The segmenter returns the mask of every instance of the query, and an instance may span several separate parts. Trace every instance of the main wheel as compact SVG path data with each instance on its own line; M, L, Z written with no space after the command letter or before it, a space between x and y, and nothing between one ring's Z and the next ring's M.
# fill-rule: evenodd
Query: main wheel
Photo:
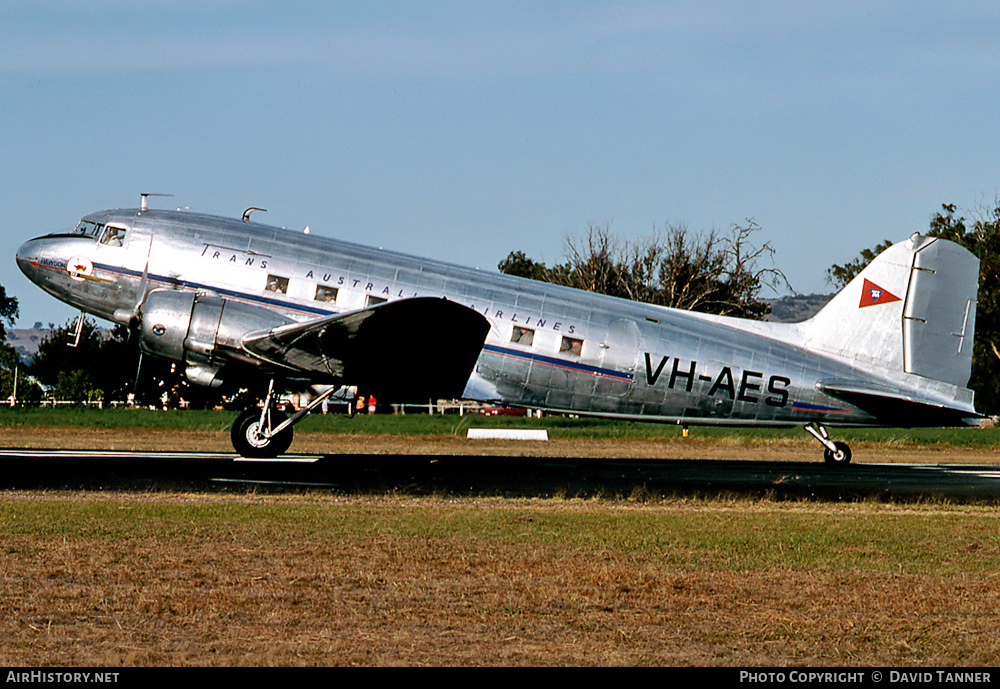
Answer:
M837 466L850 464L852 456L851 450L847 444L837 440L834 444L838 450L834 451L827 449L824 450L824 459L827 464Z
M261 413L260 409L250 409L243 412L234 422L231 432L231 437L234 448L242 456L250 458L273 458L287 451L293 439L293 431L291 425L276 435L266 438L260 434L260 421ZM277 409L271 409L270 416L272 427L276 427L286 420L285 414Z

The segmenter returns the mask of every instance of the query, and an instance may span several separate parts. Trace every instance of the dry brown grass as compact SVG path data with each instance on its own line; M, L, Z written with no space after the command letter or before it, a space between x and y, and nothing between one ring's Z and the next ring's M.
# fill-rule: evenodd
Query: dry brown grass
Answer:
M367 665L992 665L1000 655L1000 625L995 614L1000 596L995 578L958 573L938 574L769 566L739 571L677 564L616 547L587 547L555 540L468 539L403 533L374 517L371 529L337 538L301 527L283 536L251 524L177 526L167 536L127 538L18 535L5 537L0 559L0 663L8 665ZM704 519L714 519L711 506L675 501L650 506L555 500L514 503L485 501L447 502L448 516L487 509L513 512L526 526L555 515L571 518L616 511L705 511ZM315 503L317 509L356 510L367 518L381 509L420 519L443 503L416 499L337 499L300 496L267 499ZM798 506L763 504L720 507L727 519L740 510L792 513ZM187 496L154 499L255 504L260 497ZM853 506L850 518L892 517L891 506ZM112 500L125 512L151 496L77 497L73 500ZM32 496L9 495L4 500L48 500Z

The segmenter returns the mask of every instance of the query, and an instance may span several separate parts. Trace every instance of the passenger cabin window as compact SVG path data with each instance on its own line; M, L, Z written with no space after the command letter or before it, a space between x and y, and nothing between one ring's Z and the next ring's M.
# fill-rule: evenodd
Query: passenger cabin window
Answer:
M123 246L123 241L126 229L112 226L106 226L99 241L102 244L119 247Z
M315 295L315 300L322 302L331 303L336 301L339 289L325 286L319 285L318 284Z
M511 342L526 346L532 345L533 341L534 330L516 326L514 326L511 337Z
M287 293L289 279L290 278L272 275L268 275L266 287L266 291L279 293L283 294Z
M564 336L561 341L560 352L567 353L573 356L581 356L583 340L571 338Z
M379 296L368 295L366 299L366 307L369 307L384 303L388 300Z

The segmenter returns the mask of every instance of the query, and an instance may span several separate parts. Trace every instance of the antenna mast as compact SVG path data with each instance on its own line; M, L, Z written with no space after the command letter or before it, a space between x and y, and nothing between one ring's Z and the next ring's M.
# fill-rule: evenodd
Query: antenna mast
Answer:
M158 193L153 193L147 192L140 194L141 198L140 208L140 212L144 212L148 210L148 197L151 196L168 197L172 197L174 194Z

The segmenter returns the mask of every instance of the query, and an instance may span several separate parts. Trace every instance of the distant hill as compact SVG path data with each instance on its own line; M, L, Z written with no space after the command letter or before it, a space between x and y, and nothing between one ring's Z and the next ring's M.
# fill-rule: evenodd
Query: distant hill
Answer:
M771 306L771 312L764 320L778 322L795 322L807 319L817 313L835 294L811 294L809 295L797 295L783 297L769 302Z
M20 360L27 365L33 358L38 349L38 346L41 341L49 336L53 329L52 324L47 328L43 327L39 322L34 327L29 329L19 328L7 329L7 343L14 348L17 353Z
M46 327L42 322L36 322L32 328L21 328L7 329L7 343L15 349L21 362L27 365L31 363L38 350L39 343L50 336L55 329L54 323L48 323ZM112 329L104 327L98 327L98 331L103 338L111 337Z

